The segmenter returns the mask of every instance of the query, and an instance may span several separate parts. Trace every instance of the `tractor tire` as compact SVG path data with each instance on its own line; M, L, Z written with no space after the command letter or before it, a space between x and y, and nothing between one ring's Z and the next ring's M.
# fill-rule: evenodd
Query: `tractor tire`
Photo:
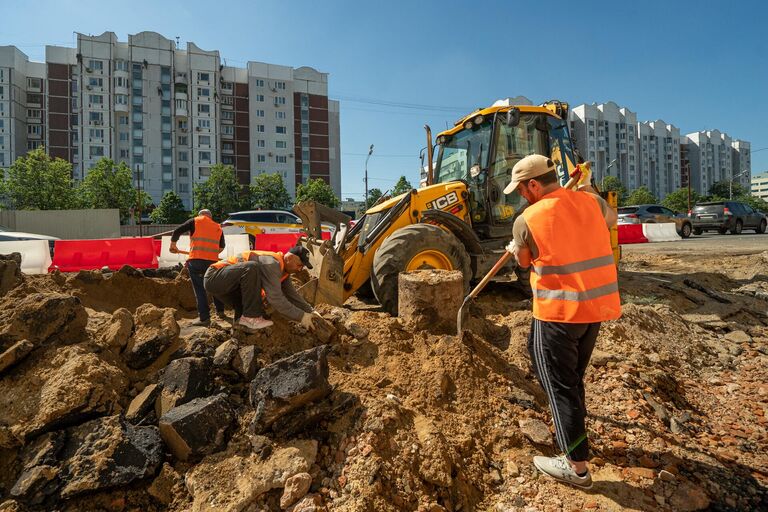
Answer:
M361 298L370 300L375 298L372 287L371 283L371 279L369 279L354 293Z
M394 316L398 311L398 276L400 272L425 268L434 268L448 270L459 270L463 273L465 290L469 289L470 280L472 276L470 258L463 244L451 233L431 224L414 224L398 229L383 242L374 256L370 281L376 298L384 310Z

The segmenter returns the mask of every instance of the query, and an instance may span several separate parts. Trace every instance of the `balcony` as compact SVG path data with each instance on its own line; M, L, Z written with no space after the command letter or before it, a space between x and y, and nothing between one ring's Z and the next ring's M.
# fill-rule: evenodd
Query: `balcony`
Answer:
M180 117L188 117L188 107L187 94L180 92L176 92L174 96L175 116Z
M230 140L233 139L233 134L224 132L221 133L221 138Z
M228 148L223 146L221 151L223 155L233 155L234 153L234 148L232 147Z
M127 113L129 112L129 108L127 104L117 103L115 103L114 108L115 112L122 112Z

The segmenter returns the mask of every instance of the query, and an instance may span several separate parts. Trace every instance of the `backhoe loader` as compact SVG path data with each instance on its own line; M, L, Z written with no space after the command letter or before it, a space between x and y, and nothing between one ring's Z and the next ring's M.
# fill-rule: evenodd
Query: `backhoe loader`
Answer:
M499 104L472 112L436 137L437 159L433 169L432 136L427 125L427 185L374 205L351 229L347 215L310 201L296 205L294 209L301 218L308 236L299 242L309 249L313 266L310 279L301 290L309 302L341 305L352 295L370 288L384 310L393 314L397 313L398 274L402 271L430 268L462 271L467 289L473 279L482 278L499 258L512 236L512 223L528 203L517 193L506 195L502 191L510 181L512 168L517 161L530 154L547 155L555 162L561 183L565 184L578 164L567 122L568 104L558 101L549 101L540 106L512 106ZM332 240L321 240L320 222L335 224L336 229ZM500 274L515 272L514 264L510 263ZM616 250L617 239L614 227L612 242Z

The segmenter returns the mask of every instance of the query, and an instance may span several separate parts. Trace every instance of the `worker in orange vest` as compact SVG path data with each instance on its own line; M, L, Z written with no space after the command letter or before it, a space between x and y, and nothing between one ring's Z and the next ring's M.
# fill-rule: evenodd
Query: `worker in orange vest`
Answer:
M207 209L201 209L197 216L185 222L174 230L171 237L170 253L178 253L177 241L183 233L190 233L190 246L189 257L186 263L196 300L199 318L192 324L199 326L210 326L210 312L208 298L204 286L204 275L209 266L218 260L218 255L225 246L225 239L221 226L212 219L211 211ZM215 298L213 299L217 317L221 319L226 319L224 303Z
M586 415L584 377L602 322L619 318L621 310L616 268L610 241L610 227L616 223L617 213L586 183L577 192L560 186L555 165L551 159L540 155L530 155L517 162L512 170L511 183L503 190L507 194L518 191L530 204L515 221L513 227L513 240L507 247L523 270L530 267L530 279L533 296L533 320L528 342L528 349L535 372L549 399L557 441L564 454L557 457L534 456L534 464L539 471L560 481L584 488L592 487L592 479L586 464L589 448L585 425Z
M320 317L295 289L289 277L305 267L312 268L307 248L295 245L287 253L252 250L212 264L205 274L204 283L206 291L223 302L232 305L235 311L235 320L245 331L254 332L273 325L272 321L264 318L264 298L279 313L309 329L316 328L314 319Z

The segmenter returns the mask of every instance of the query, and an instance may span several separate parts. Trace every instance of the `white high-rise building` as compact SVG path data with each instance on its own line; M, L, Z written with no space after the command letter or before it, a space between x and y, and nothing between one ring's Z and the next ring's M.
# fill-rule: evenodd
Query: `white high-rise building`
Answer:
M641 186L645 186L660 200L670 193L678 190L681 186L680 157L680 133L678 128L661 120L638 123L638 145L640 181Z
M617 176L627 188L631 190L643 185L638 172L637 137L636 129L637 115L625 107L621 107L612 101L604 104L580 105L572 109L569 116L571 128L578 148L584 159L593 162L593 173L598 183L606 176Z
M737 139L733 139L731 145L732 149L731 154L732 170L732 174L735 178L735 182L740 184L748 190L751 184L751 143Z
M707 195L711 186L717 182L730 180L732 176L731 137L717 130L690 133L685 136L685 142L687 146L687 156L691 171L691 187L700 194Z
M241 184L248 184L259 173L281 173L290 195L295 195L296 185L318 177L326 181L340 197L340 158L339 103L328 99L328 75L307 67L295 68L251 61L246 68L224 66L217 50L204 50L190 42L182 49L177 42L150 31L128 36L128 42L120 42L114 33L106 32L98 36L78 35L77 48L46 46L46 63L31 62L15 47L0 47L0 167L6 167L28 150L43 144L51 155L73 162L74 179L82 179L99 158L106 157L128 164L134 172L134 181L157 202L170 189L178 193L187 207L191 209L193 185L208 178L211 166L217 163L232 165Z
M750 186L752 195L760 198L764 200L768 201L768 172L765 172L752 177Z

